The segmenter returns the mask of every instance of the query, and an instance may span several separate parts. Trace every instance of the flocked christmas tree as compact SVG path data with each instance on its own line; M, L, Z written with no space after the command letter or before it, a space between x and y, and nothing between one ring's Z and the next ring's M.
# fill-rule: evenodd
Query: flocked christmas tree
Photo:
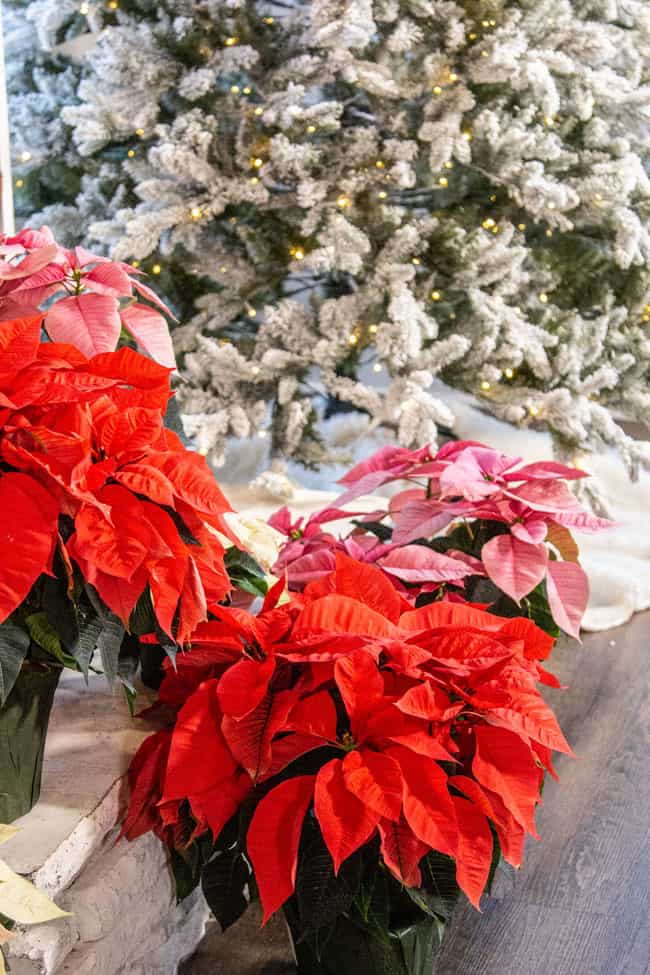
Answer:
M200 447L218 457L226 436L270 429L276 450L312 463L324 457L315 422L324 402L347 403L395 429L402 444L413 445L435 439L437 427L454 422L443 396L430 390L433 377L473 393L496 415L516 424L547 425L563 457L607 443L617 445L631 470L650 461L648 446L628 439L613 418L614 412L643 420L649 415L650 184L643 165L650 146L650 7L642 0L530 0L518 3L438 0L317 0L270 4L244 0L187 0L158 3L122 0L90 60L91 73L78 89L82 103L63 110L80 151L92 161L119 156L122 186L90 232L114 253L165 275L196 301L196 313L175 332L187 381L181 398Z

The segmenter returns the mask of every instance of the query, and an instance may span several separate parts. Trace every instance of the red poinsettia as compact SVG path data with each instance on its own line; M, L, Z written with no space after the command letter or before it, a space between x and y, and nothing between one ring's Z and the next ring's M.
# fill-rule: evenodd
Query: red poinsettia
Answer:
M0 498L0 536L4 544L0 570L0 623L18 608L42 573L50 573L55 550L67 562L71 587L73 564L125 626L140 596L149 588L158 625L181 644L207 616L207 605L222 599L231 587L223 562L223 548L212 528L231 536L222 514L231 510L202 457L185 449L177 436L162 425L170 394L168 369L128 348L87 357L70 345L40 342L40 315L3 323L0 329Z
M14 236L0 235L0 321L36 314L42 307L41 322L52 341L73 345L88 357L116 349L123 328L142 350L163 365L174 368L175 362L171 339L165 319L156 308L170 314L169 310L153 291L140 280L142 273L130 265L90 253L83 248L66 249L57 244L49 228L26 229ZM137 300L136 293L147 299L149 305Z
M188 830L195 836L211 831L215 840L244 803L254 808L245 843L267 919L294 893L303 823L308 815L316 821L336 873L354 852L376 842L387 870L408 887L421 886L420 863L431 850L455 859L457 882L477 907L489 875L495 840L508 862L520 866L526 832L535 835L534 815L545 770L553 774L551 751L571 752L554 716L537 689L539 681L558 686L542 666L554 641L527 618L503 619L471 605L439 602L414 610L378 567L359 563L338 552L335 571L306 587L302 595L282 595L280 583L258 616L219 608L220 621L200 625L189 652L179 657L176 671L168 664L160 698L177 713L174 726L142 749L131 768L132 801L123 830L131 839L152 828L168 841ZM186 802L192 823L184 822Z

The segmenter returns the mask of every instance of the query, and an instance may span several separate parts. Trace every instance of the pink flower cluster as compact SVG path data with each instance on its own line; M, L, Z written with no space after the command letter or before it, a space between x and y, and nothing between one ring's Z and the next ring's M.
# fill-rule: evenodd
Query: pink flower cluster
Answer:
M116 349L123 329L134 339L139 348L165 367L175 368L176 364L167 323L156 307L169 314L169 310L153 291L140 280L141 273L129 264L111 261L104 257L92 254L80 247L66 249L58 245L48 227L36 230L26 229L14 236L0 235L0 322L41 314L43 327L52 341L75 346L87 358ZM137 299L138 294L151 304L145 304Z
M461 591L468 576L486 575L500 590L518 603L544 581L552 618L564 632L577 637L588 599L588 585L570 529L596 533L612 524L587 512L579 503L565 482L589 476L583 471L551 461L522 465L521 458L510 458L482 444L468 441L449 443L433 454L428 446L416 451L386 446L348 472L341 480L345 490L330 507L294 524L286 507L274 514L269 523L288 537L273 570L276 575L287 573L289 587L296 590L334 570L338 550L360 561L377 565L409 599L445 588L445 597L462 601L461 593L446 593L448 585ZM452 548L444 554L417 542L451 532L460 524L469 525L469 537L476 522L493 523L491 536L474 555ZM388 508L369 514L347 511L343 506L392 482L405 482L405 488L391 497ZM356 517L362 522L383 522L391 531L387 541L360 525L344 537L335 537L322 527L331 522Z

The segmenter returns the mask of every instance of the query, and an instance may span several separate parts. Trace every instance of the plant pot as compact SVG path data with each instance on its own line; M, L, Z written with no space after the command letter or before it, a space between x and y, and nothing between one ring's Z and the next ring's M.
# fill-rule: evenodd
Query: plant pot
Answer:
M61 672L61 668L31 662L24 665L4 705L0 710L0 823L9 823L28 812L39 799L44 749L52 703Z
M284 910L298 975L431 975L436 954L440 946L441 929L434 919L422 913L416 922L390 931L383 936L340 915L319 946L315 938L299 940L295 936L295 919L290 910Z

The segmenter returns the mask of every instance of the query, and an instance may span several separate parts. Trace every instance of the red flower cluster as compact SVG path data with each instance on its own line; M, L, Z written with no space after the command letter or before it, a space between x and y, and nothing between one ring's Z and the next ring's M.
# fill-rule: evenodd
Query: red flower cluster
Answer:
M0 333L0 586L0 623L21 604L40 575L51 572L57 546L67 566L72 588L72 560L108 607L128 626L129 615L148 585L161 629L180 642L186 641L198 623L207 617L207 604L222 599L231 587L223 563L223 548L209 526L229 535L221 514L230 510L203 458L186 450L176 435L163 427L163 417L170 395L169 370L127 348L87 358L71 345L40 342L41 315L3 323Z
M132 839L151 829L172 845L187 837L186 802L191 810L193 838L210 830L215 840L245 800L256 805L246 842L266 920L294 891L302 824L312 807L336 871L351 854L378 836L384 864L401 882L413 888L421 885L419 862L431 849L455 858L458 884L477 907L491 868L494 829L504 857L516 867L521 863L525 833L535 834L534 816L545 770L553 774L551 750L571 753L554 716L537 690L537 682L559 685L541 666L554 641L527 618L502 619L471 605L439 602L414 610L377 567L361 564L337 552L335 571L283 601L283 581L273 587L258 617L234 608L212 607L219 619L197 627L190 652L178 656L176 670L168 664L159 699L177 712L175 726L146 740L130 769L132 797L123 832ZM293 762L310 755L313 774L296 774Z

